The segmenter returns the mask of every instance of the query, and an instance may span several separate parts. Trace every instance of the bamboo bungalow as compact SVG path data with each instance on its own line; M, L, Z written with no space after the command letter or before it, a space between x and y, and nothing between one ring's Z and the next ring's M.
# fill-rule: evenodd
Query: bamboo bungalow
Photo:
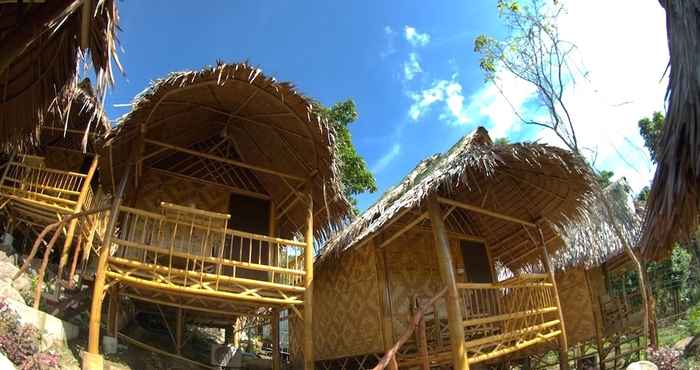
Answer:
M78 85L64 91L44 115L39 130L39 146L11 153L4 164L0 181L0 208L8 215L10 230L16 226L24 227L26 231L36 233L48 225L58 222L67 215L94 208L102 199L97 172L98 157L95 150L95 139L110 130L110 125L91 89L90 81L86 79ZM63 279L63 272L68 262L71 249L75 245L69 278L70 282L76 268L78 257L82 252L84 264L93 244L99 245L101 236L99 218L94 216L71 220L62 231L63 247L59 264L59 276Z
M102 296L108 290L110 306L108 321L112 337L117 335L116 310L121 295L134 300L140 309L152 305L177 319L173 330L174 352L180 352L183 342L182 332L184 322L196 322L204 325L233 326L238 316L259 314L260 308L271 309L274 316L284 307L304 318L308 357L313 355L310 344L314 238L324 236L327 224L343 219L350 208L340 189L333 148L335 132L314 111L310 100L297 93L290 84L277 82L247 64L220 65L202 70L173 73L155 83L135 99L132 108L102 148L105 182L115 196L105 244L110 247L110 253L101 253L96 277L90 321L89 352L84 359L84 368L98 369L102 361L98 351ZM311 356L305 369L312 368Z
M552 224L562 225L585 214L584 202L592 188L591 176L584 162L565 150L541 144L493 144L485 129L481 128L463 138L446 153L424 160L397 186L388 192L361 216L328 242L315 267L314 332L324 334L313 337L317 367L324 369L368 369L376 365L381 357L411 329L409 321L417 311L428 308L410 341L400 349L397 358L399 368L428 368L436 366L451 366L457 370L526 356L527 351L547 343L567 347L556 284L552 278L548 257L560 244ZM299 356L301 339L298 322L291 321L290 353ZM526 265L541 262L539 269L506 277L496 275L497 267L517 271ZM442 295L433 305L428 299Z
M0 57L0 84L3 88L3 93L0 97L0 149L4 152L29 150L39 142L39 129L50 106L55 105L57 96L66 97L64 90L70 90L83 65L88 66L86 56L90 56L90 67L95 71L97 96L101 96L107 86L113 82L112 61L119 65L116 55L118 20L116 0L84 0L18 1L0 1L0 43L2 50Z
M570 343L569 357L577 366L585 361L598 361L601 370L624 369L629 363L640 359L648 343L643 328L643 308L639 291L627 291L627 283L624 278L628 271L635 271L629 258L625 255L622 244L609 222L602 205L589 208L589 217L576 224L572 224L559 231L567 247L553 257L556 273L564 319L567 324L567 335ZM636 212L625 181L621 180L608 186L604 191L612 210L615 219L625 238L631 243L639 232L640 220ZM534 356L533 368L548 368L542 356Z

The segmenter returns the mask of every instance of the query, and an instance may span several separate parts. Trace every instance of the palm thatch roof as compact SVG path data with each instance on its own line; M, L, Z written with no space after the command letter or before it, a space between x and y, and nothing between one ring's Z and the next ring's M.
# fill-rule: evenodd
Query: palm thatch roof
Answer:
M588 217L582 218L577 222L568 224L558 231L566 248L562 248L553 258L554 267L561 270L576 267L592 268L624 254L624 243L618 236L610 222L603 204L598 200L592 204L588 211ZM637 214L629 186L624 178L607 186L603 191L603 195L607 200L614 219L622 233L626 243L632 246L636 246L641 228L641 216Z
M78 84L70 83L49 107L43 116L40 125L39 148L50 145L67 149L73 151L78 151L95 153L97 149L94 144L111 130L111 124L97 97L89 79L85 79Z
M670 73L667 94L667 110L664 128L657 156L657 166L648 201L641 242L643 253L647 258L659 259L670 252L674 242L686 239L696 230L700 216L700 74L697 69L700 64L700 0L673 1L669 0L658 0L665 9L670 60Z
M253 194L260 194L268 197L278 208L278 216L285 216L279 227L280 235L291 234L305 225L307 212L306 201L297 196L298 192L312 193L314 205L314 225L318 237L323 237L329 223L334 224L347 217L350 207L342 192L334 148L335 134L331 126L315 113L310 100L298 92L292 84L278 81L262 74L261 70L246 63L234 64L220 63L216 66L193 71L174 72L155 82L135 98L130 112L120 119L118 126L109 136L102 150L105 163L101 166L107 187L112 188L132 160L136 160L138 164L132 178L137 178L144 167L223 185ZM301 178L303 182L236 165L242 163ZM130 159L133 152L138 158Z
M494 144L483 127L479 127L475 132L463 138L444 154L435 155L423 161L396 186L387 192L370 208L326 244L321 261L361 245L370 237L383 231L393 224L406 224L419 217L413 211L419 211L429 197L437 195L537 224L542 228L545 240L550 242L557 238L551 225L562 225L587 216L586 206L593 190L593 178L583 160L566 150L538 143ZM454 208L442 211L447 215L445 221L448 231L466 233L483 238L497 263L512 269L517 268L537 256L532 250L540 246L537 232L519 224L481 214ZM557 244L548 244L550 249Z
M117 10L115 0L54 0L43 2L1 2L0 7L0 44L4 52L0 55L0 85L2 89L0 96L0 151L23 150L37 143L39 138L39 126L44 120L43 116L58 97L64 98L70 95L71 84L75 84L83 60L87 66L88 50L96 78L96 96L101 97L106 87L113 82L112 61L118 62L116 55Z

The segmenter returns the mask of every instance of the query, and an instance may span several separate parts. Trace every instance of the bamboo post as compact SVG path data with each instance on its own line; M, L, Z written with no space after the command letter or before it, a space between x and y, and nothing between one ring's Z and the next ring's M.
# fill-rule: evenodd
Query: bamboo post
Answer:
M557 308L558 317L560 322L561 333L559 337L559 343L560 345L559 354L560 370L569 370L568 355L568 345L564 319L557 285L554 273L551 266L550 256L546 248L545 240L541 229L538 225L538 230L541 244L542 254L542 260L545 270L549 274L554 292L554 296Z
M68 261L71 247L74 235L77 226L78 218L71 221L68 227L59 263L57 278L58 276L58 284L63 280L63 271ZM90 189L91 182L97 167L99 155L95 155L87 174L83 181L83 183L76 204L74 211L75 213L80 212L87 197L87 194Z
M456 283L446 230L441 214L440 207L437 198L433 197L427 201L428 212L431 221L438 263L442 280L447 289L446 301L447 305L448 321L453 360L453 370L468 370L469 366L467 356L465 349L465 339L462 315L459 303Z
M419 354L421 358L421 370L430 370L427 338L426 331L426 324L425 317L423 314L420 319L419 323L416 329L416 339L419 346ZM419 307L419 304L416 305Z
M280 310L277 308L272 308L271 313L272 354L272 370L281 370L280 353ZM272 237L276 237L277 220L276 217L276 207L274 202L270 201L269 212L269 217L268 234ZM278 254L277 252L278 244L273 242L269 242L268 263L278 268ZM274 272L270 271L270 282L274 282Z
M589 275L590 273L588 269L584 269L584 274L585 280L589 294L590 299L592 303L593 315L596 337L596 349L598 353L598 364L600 370L606 370L605 363L601 357L604 353L604 349L602 327L602 318L599 319L599 315L602 315L600 302L598 298L595 297L591 284Z
M272 370L281 370L280 353L280 321L279 323L280 314L279 316L280 310L274 307L271 311L271 323L272 345Z
M312 313L313 301L313 274L314 252L314 240L313 219L314 215L313 208L313 198L310 184L308 190L307 221L307 228L305 237L306 245L304 252L305 269L306 273L304 283L305 287L304 296L304 370L314 370L315 358L313 344L313 317Z
M118 326L119 305L120 301L119 292L119 288L117 284L110 289L109 294L108 317L108 332L111 337L117 338L118 329L117 324Z
M178 307L177 309L176 326L176 352L178 355L182 355L183 339L183 332L184 322L183 317L184 313L182 308Z
M92 301L89 319L89 333L87 350L83 355L83 370L102 370L103 366L103 359L99 352L99 340L100 332L101 312L107 268L107 264L111 242L118 216L119 210L128 180L129 174L129 167L128 165L120 181L119 187L114 197L110 211L110 218L106 229L102 247L100 251L93 291Z

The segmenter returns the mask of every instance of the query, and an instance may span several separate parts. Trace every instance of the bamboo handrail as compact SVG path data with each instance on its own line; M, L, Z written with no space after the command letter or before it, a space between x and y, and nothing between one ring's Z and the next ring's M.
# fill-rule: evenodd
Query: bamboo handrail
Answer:
M264 297L246 296L239 294L228 292L216 291L212 291L159 283L124 275L110 271L106 271L106 276L116 280L123 281L129 284L146 288L156 289L189 295L194 295L198 296L205 295L222 298L252 302L265 303L277 305L294 305L304 303L301 300L292 298L283 299Z
M230 229L225 229L225 234L242 237L265 242L270 242L280 244L289 245L305 248L307 243L298 241L269 236ZM124 211L135 214L147 217L151 217L159 220L171 222L175 224L182 224L200 229L207 229L204 226L175 220L161 214L151 212L126 206L119 206L120 211Z
M294 286L268 282L259 280L250 279L225 276L198 271L185 270L161 265L157 264L145 263L117 257L109 257L109 261L112 263L138 268L149 271L166 272L175 276L191 276L212 279L218 279L235 283L250 285L267 288L277 289L287 291L300 292L304 292L304 287Z
M552 327L560 324L560 320L556 319L538 325L530 326L520 329L501 334L494 335L465 342L465 346L469 348L478 347L516 337L522 336L522 335L538 331Z
M519 312L507 314L497 315L474 319L468 319L463 321L463 326L470 326L481 325L501 321L522 318L556 311L558 307L552 306L554 307L548 307L532 310L521 311Z
M307 273L303 270L297 270L269 265L257 264L246 262L215 257L203 256L197 256L197 260L202 260L214 264L220 264L223 266L238 267L255 270L269 272L277 272L304 276ZM193 257L190 254L176 251L171 251L168 249L156 247L136 242L115 238L113 243L120 245L145 250L151 252L161 253L165 255L171 255L177 257L184 258Z
M59 170L51 168L34 166L23 163L17 162L13 162L9 163L16 166L48 172L72 176L75 177L84 178L88 175L76 172Z

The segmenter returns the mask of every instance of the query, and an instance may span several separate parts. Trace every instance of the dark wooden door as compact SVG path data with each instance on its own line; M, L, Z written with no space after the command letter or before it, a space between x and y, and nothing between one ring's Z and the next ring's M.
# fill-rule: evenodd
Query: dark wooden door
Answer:
M460 244L463 260L465 272L465 278L466 282L475 283L492 283L493 279L492 272L485 244L480 242L465 240L461 240Z

